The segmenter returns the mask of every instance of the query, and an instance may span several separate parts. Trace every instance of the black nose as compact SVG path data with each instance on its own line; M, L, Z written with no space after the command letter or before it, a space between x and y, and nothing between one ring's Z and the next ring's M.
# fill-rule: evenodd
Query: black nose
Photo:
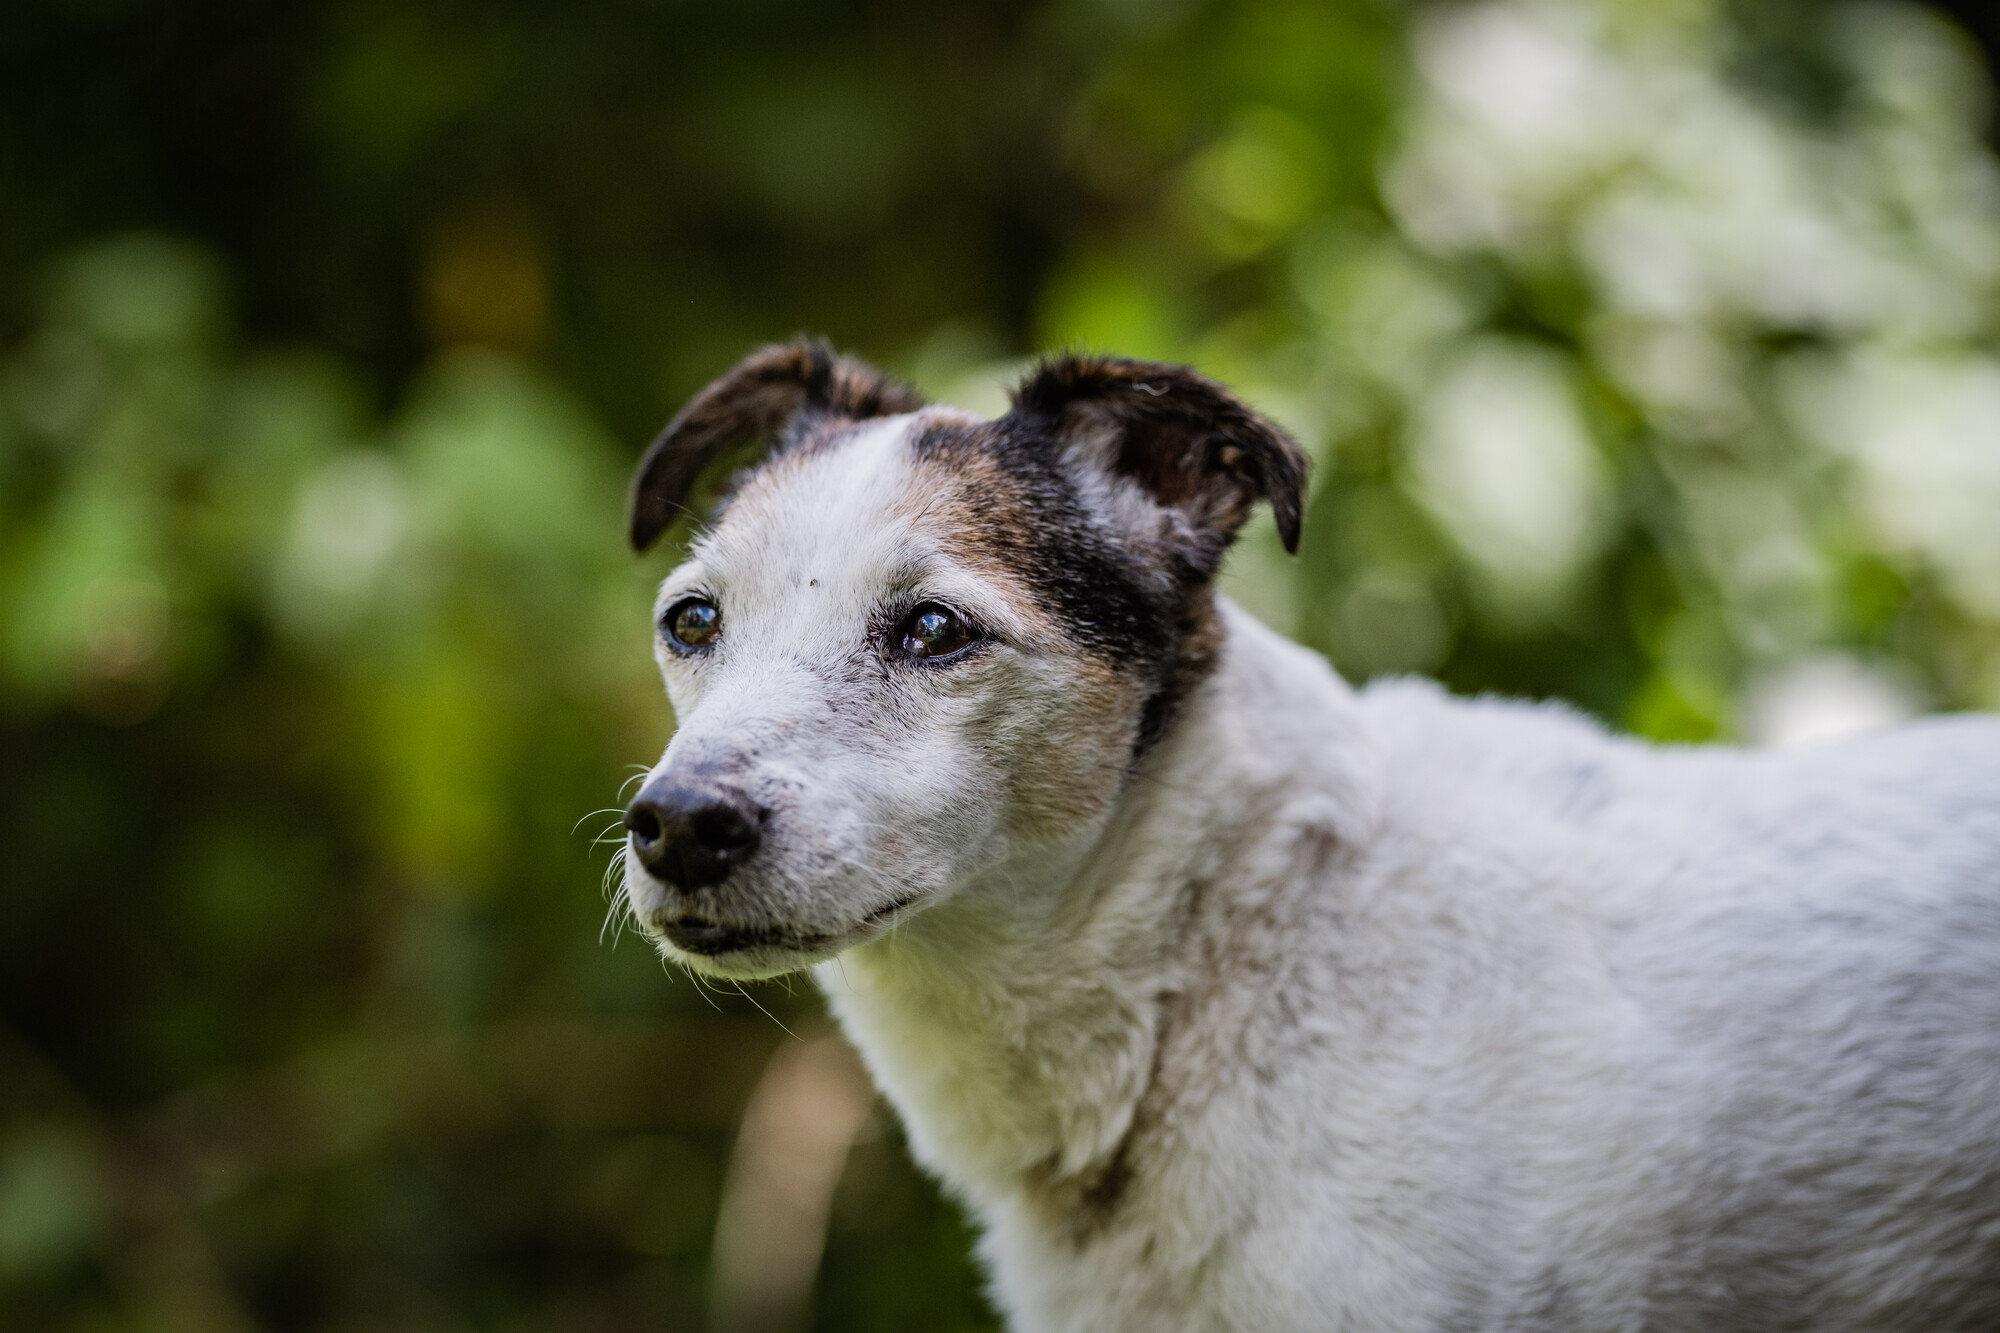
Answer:
M686 892L717 883L755 852L761 840L760 826L764 811L741 794L721 788L682 786L662 778L648 782L626 811L624 820L634 852L651 875Z

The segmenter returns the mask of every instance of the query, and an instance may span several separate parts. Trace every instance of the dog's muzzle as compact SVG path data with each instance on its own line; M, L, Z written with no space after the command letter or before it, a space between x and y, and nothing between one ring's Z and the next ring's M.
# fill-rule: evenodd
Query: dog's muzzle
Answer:
M633 852L650 875L683 893L720 883L737 866L755 853L761 841L761 827L766 811L739 792L722 787L682 785L663 776L648 782L628 807L624 819Z

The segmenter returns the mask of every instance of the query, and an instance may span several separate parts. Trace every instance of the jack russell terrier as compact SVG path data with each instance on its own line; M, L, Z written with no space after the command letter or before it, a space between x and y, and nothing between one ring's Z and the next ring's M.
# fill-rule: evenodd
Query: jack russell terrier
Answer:
M1405 1333L2000 1330L2000 718L1944 718L1801 755L1649 747L1556 706L1459 699L1410 679L1351 690L1322 659L1264 628L1213 592L1218 564L1254 502L1269 501L1286 547L1297 549L1307 459L1282 431L1188 368L1105 357L1057 356L1029 374L997 421L935 406L870 368L805 342L759 350L695 397L644 455L633 489L630 539L643 550L667 528L708 466L746 442L765 447L659 592L655 643L679 729L626 815L625 901L668 956L713 977L762 978L808 967L906 1127L915 1155L978 1215L995 1295L1015 1330Z

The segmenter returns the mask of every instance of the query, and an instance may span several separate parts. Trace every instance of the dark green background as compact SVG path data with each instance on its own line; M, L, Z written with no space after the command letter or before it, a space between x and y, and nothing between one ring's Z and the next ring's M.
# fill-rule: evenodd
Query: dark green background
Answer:
M661 1329L701 1324L710 1227L735 1115L782 1029L823 1022L807 983L714 994L609 933L601 884L622 780L656 756L672 725L647 656L649 587L672 558L621 549L623 473L686 394L758 342L811 330L941 390L1061 342L1190 360L1238 382L1306 436L1322 463L1300 562L1278 573L1261 529L1237 577L1249 600L1354 673L1430 669L1457 687L1567 697L1611 722L1665 738L1729 737L1744 683L1791 652L1831 647L1892 668L1926 706L1991 704L1996 627L1927 561L1861 523L1834 467L1783 432L1759 396L1797 356L1860 343L1864 333L1743 317L1720 323L1758 405L1728 458L1795 497L1824 564L1824 614L1774 649L1758 628L1785 618L1701 561L1673 432L1624 386L1591 340L1605 298L1559 237L1549 255L1427 252L1402 240L1379 181L1421 98L1405 44L1418 11L1385 2L812 3L13 0L0 15L0 1326L9 1329ZM1466 302L1468 329L1560 360L1603 464L1604 535L1555 607L1524 614L1491 594L1410 482L1408 420L1423 386L1373 376L1350 334L1350 258L1397 254ZM908 1164L891 1127L856 1147L837 1199L815 1316L822 1329L990 1327L961 1218ZM1774 121L1835 142L1874 126L1839 8L1761 2L1740 12L1690 7L1700 60ZM1991 346L1991 307L1958 345ZM1417 636L1390 652L1373 624Z

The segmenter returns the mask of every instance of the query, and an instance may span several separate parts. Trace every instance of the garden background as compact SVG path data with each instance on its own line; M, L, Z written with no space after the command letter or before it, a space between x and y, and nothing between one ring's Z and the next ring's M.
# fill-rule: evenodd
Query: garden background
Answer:
M857 1098L808 984L707 991L610 922L604 882L621 786L672 729L648 653L650 587L674 558L622 546L625 470L684 397L759 341L816 331L950 399L987 410L1034 351L1070 344L1196 363L1293 428L1317 461L1301 556L1288 561L1262 518L1231 563L1230 590L1355 677L1426 671L1459 688L1558 698L1652 738L1796 745L1927 709L2000 706L2000 173L1988 148L1992 88L1977 37L1934 8L1789 0L1318 0L1043 0L1042 4L664 0L12 0L0 15L0 1326L10 1330L543 1330L991 1328L961 1217L907 1162L891 1117Z

